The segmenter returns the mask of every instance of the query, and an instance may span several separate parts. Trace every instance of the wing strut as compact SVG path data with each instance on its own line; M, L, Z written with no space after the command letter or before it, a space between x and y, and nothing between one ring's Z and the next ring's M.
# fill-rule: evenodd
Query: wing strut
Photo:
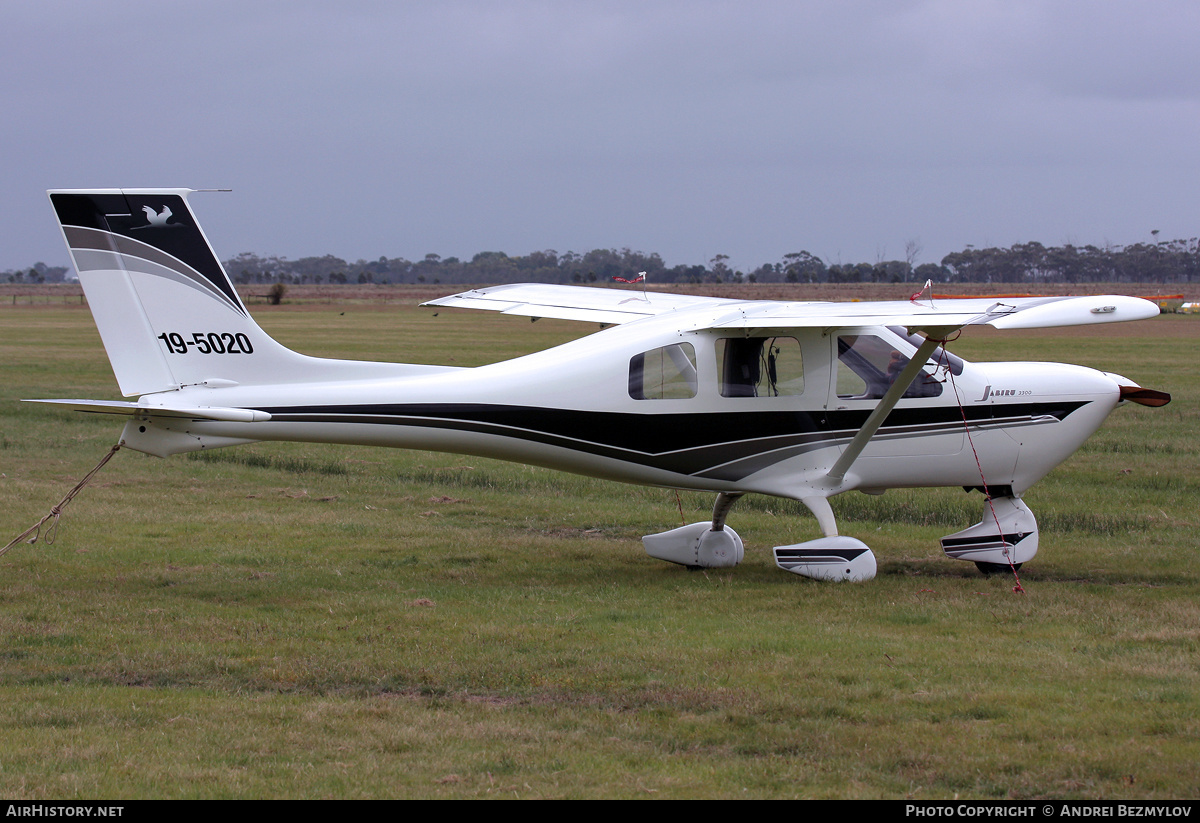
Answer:
M825 478L836 485L842 482L848 469L855 461L917 376L922 368L926 366L934 350L942 341L944 329L927 329L928 336L888 390L884 395L861 428L854 436Z

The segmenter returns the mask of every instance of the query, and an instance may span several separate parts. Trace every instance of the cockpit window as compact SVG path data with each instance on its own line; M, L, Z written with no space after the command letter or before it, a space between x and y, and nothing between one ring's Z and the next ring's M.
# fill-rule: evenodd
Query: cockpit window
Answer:
M853 335L838 337L837 394L839 398L877 399L883 396L911 359L902 354L887 341L874 335ZM926 367L918 375L902 396L906 398L940 396L943 384Z
M955 376L961 375L964 367L964 361L941 346L934 349L929 360L938 366L948 366ZM907 340L915 347L919 347L925 342L925 338L916 334L909 334L904 326L889 326L888 329Z
M629 380L629 395L636 400L667 399L683 399L695 397L697 390L697 375L695 350L691 344L685 342L654 349L634 356L630 361Z
M720 392L723 397L800 396L804 389L804 376L800 345L795 337L751 337L747 338L725 338L718 341L717 351L719 360Z

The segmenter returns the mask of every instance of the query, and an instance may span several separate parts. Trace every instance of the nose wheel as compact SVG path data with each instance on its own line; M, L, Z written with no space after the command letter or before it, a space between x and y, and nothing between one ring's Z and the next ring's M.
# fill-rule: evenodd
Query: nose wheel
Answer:
M975 562L977 568L983 575L988 576L995 574L1007 574L1014 570L1019 570L1023 564L1019 562L1012 564L1011 568L1008 564L982 562Z

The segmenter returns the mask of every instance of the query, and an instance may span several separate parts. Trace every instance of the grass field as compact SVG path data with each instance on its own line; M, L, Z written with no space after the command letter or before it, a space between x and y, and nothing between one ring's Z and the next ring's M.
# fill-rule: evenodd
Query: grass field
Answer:
M122 450L66 511L53 544L19 545L0 559L0 795L15 798L439 797L1194 798L1200 795L1200 458L1200 377L1188 362L1200 335L1200 319L1168 316L1118 329L966 334L951 349L970 359L1058 360L1102 367L1175 395L1166 409L1120 408L1083 449L1026 495L1042 529L1040 555L1021 571L1025 591L942 556L936 540L979 519L981 498L946 489L835 499L843 533L864 538L879 558L880 576L865 585L821 584L775 570L769 547L817 537L817 526L799 505L766 497L742 500L729 520L746 541L747 559L735 570L694 574L647 557L638 538L680 523L676 495L473 458L360 448L265 444L162 460ZM0 521L4 543L41 517L115 442L121 423L14 401L23 397L119 397L86 306L48 303L0 306ZM304 304L254 311L280 341L309 354L476 365L573 338L586 326L467 313L432 314L397 300L373 304ZM708 517L708 496L683 494L686 521Z

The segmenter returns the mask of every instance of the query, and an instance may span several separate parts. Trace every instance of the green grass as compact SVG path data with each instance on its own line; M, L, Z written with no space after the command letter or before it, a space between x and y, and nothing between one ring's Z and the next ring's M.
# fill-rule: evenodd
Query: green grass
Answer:
M691 573L646 557L639 536L707 516L712 500L702 495L633 487L475 458L362 448L267 443L163 461L123 450L66 510L54 544L18 545L0 561L0 793L12 798L259 797L656 797L1181 798L1200 793L1200 576L1197 569L1198 376L1176 364L1194 318L1161 318L1139 337L1114 340L1087 328L1071 335L967 335L952 348L968 358L1061 360L1105 367L1176 396L1166 409L1120 408L1088 445L1026 495L1042 529L1040 555L1022 570L1023 596L1002 575L988 578L941 555L936 539L979 520L982 498L951 489L844 495L834 501L843 532L863 538L879 556L880 575L864 585L822 584L775 570L768 548L817 536L812 517L791 501L748 496L729 518L748 545L746 560L735 570ZM88 312L73 306L0 307L0 346L6 354L0 401L0 496L6 541L43 515L112 445L121 427L110 419L14 402L17 397L118 397ZM473 365L568 339L583 326L479 315L341 306L263 313L261 322L285 343L313 354Z

